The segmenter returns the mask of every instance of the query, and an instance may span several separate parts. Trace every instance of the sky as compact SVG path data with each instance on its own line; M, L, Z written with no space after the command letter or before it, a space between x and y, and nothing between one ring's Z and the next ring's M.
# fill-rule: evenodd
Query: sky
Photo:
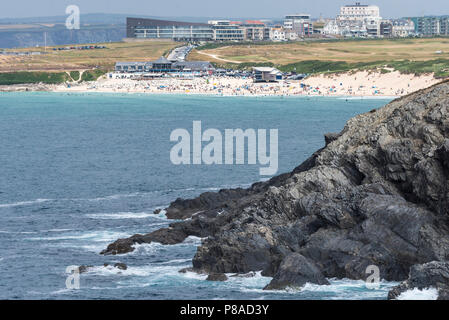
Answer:
M139 14L148 16L211 17L228 17L279 18L287 14L298 13L308 13L317 18L321 16L326 17L335 17L341 5L356 3L355 1L327 0L315 0L311 1L297 0L173 0L12 0L1 0L0 18L15 18L53 16L64 16L67 5L75 5L79 6L81 13L104 13ZM428 15L449 15L449 0L372 0L366 1L356 0L365 4L374 4L380 7L382 17L387 18Z

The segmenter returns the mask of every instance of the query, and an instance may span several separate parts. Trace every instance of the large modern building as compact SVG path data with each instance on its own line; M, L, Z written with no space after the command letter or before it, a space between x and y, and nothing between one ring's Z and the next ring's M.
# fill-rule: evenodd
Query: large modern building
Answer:
M330 21L324 26L323 31L324 34L333 35L338 35L348 37L376 37L383 36L383 33L391 33L391 27L385 23L381 26L382 20L379 7L375 6L365 5L358 2L352 5L345 5L340 8L340 13L334 21Z
M169 39L177 41L189 41L193 42L200 41L212 41L214 36L214 32L209 24L161 20L151 19L131 18L127 18L127 38L134 38L163 39Z
M203 41L258 41L269 40L270 36L270 29L262 21L253 21L239 22L227 20L216 20L205 23L194 23L151 19L127 18L127 38L154 39L168 39L178 41L198 42Z
M426 17L413 17L409 19L414 22L415 32L417 35L426 36L449 35L449 16L430 16Z
M380 17L380 10L378 6L368 5L364 5L359 2L354 3L356 4L342 6L340 9L340 14L336 19L342 20L363 21L366 19L371 19L374 17Z
M185 72L210 72L215 69L211 63L207 61L178 61L174 62L169 60L164 57L162 57L157 60L146 62L117 62L115 66L115 71L122 73L143 73L147 72L156 73L162 73Z

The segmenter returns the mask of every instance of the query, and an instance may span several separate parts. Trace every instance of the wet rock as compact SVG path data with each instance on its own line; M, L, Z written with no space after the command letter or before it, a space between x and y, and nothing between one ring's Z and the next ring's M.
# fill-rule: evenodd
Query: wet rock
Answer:
M90 270L88 269L91 269L95 266L89 265L82 265L78 267L79 272L80 274L84 273L86 273Z
M415 265L411 267L408 279L389 291L388 296L390 300L398 298L403 293L409 290L417 289L421 290L431 288L436 288L439 294L438 299L441 300L448 300L449 278L449 262L432 261L432 262L420 265Z
M292 253L283 260L277 272L272 280L263 290L280 290L289 287L295 287L299 288L303 286L307 283L310 283L322 285L328 285L329 283L315 264L303 256L297 253Z
M122 270L127 270L128 268L126 264L124 263L116 263L115 262L114 267L119 269Z
M209 281L227 281L228 279L228 278L225 274L221 273L212 273L211 275L210 273L206 280Z

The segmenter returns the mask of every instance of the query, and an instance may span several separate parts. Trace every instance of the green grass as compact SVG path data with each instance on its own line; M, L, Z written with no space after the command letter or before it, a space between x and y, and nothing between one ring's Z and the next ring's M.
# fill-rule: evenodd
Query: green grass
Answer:
M28 84L38 83L53 84L58 84L66 82L71 82L71 78L77 81L80 76L80 71L70 71L70 78L67 73L63 72L59 73L41 72L22 72L0 73L0 85ZM96 69L94 70L89 70L83 73L81 80L84 81L93 81L97 80L100 76L104 75L107 71L100 69Z
M74 81L78 81L80 77L80 72L78 71L72 71L70 72L70 76Z
M262 63L255 63L247 62L238 64L228 63L223 64L215 63L216 67L245 70L249 70L253 67L258 66L264 66L275 67L284 72L293 72L309 74L326 73L332 73L345 72L353 70L378 70L382 73L387 73L392 72L384 67L392 68L402 73L409 74L414 74L435 73L435 77L440 78L449 77L449 59L437 59L425 61L412 61L408 60L396 61L384 61L364 62L350 63L343 61L331 61L309 60L283 65L276 65L270 62Z
M57 73L35 72L14 72L12 73L0 73L0 85L12 85L17 84L36 83L57 84L62 83L69 80L69 76L65 73Z
M81 78L82 81L94 81L96 80L107 72L108 71L100 69L96 69L94 70L89 70L83 73L82 77Z

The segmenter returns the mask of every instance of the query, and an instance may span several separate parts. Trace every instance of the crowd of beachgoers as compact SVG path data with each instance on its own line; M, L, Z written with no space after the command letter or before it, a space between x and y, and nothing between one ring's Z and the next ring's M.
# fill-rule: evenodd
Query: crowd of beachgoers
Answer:
M82 92L141 93L164 94L191 94L237 96L269 96L273 95L286 96L352 96L356 97L373 96L385 97L402 96L427 87L442 81L434 78L433 74L418 75L410 74L404 74L394 71L387 73L362 71L334 74L323 74L310 76L302 80L286 80L270 83L255 83L253 79L246 77L237 77L215 76L190 78L186 79L174 78L164 78L149 80L116 79L105 76L94 82L68 83L57 85L26 85L26 91ZM21 91L21 85L7 88L0 91Z
M312 76L302 80L286 80L274 83L255 83L252 78L218 77L202 77L186 79L172 78L149 80L111 79L106 77L97 81L72 85L60 85L54 87L53 91L76 92L117 92L195 94L209 94L231 96L257 96L272 95L293 96L300 95L323 96L401 96L430 86L440 81L431 74L423 75L404 74L394 71L387 73L360 71L355 72L336 74L324 74Z

